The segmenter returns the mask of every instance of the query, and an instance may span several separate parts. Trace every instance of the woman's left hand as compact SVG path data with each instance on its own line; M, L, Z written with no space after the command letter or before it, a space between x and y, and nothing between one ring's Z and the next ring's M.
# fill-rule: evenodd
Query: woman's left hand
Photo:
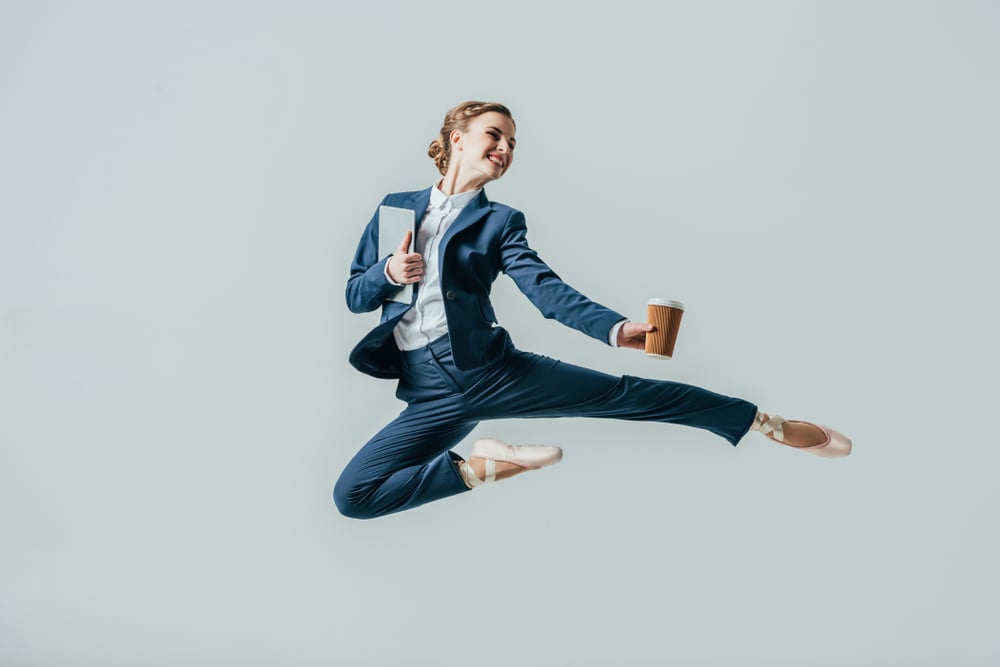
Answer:
M641 323L627 322L618 330L617 341L619 347L623 347L637 349L645 349L645 340L647 332L651 332L655 329L654 325L647 323Z

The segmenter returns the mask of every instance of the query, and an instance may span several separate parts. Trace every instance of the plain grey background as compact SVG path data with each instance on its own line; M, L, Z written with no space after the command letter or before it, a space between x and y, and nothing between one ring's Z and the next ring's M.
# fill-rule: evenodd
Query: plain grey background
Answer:
M1000 659L995 410L997 361L995 226L998 222L1000 10L995 2L480 3L2 2L0 20L0 663L6 665L996 665ZM364 441L402 409L390 383L358 374L347 363L348 350L378 319L348 313L342 292L359 234L385 192L427 188L438 175L425 151L449 107L468 99L502 100L516 115L519 145L513 169L487 194L526 213L532 245L564 279L594 299L641 320L649 296L679 299L689 306L673 362L607 347L540 316L505 276L494 287L497 313L520 347L607 371L673 379L744 397L782 415L830 424L855 439L850 459L829 461L782 448L753 433L736 450L707 433L672 426L591 420L502 421L484 424L472 434L564 446L563 464L371 523L339 517L329 496L339 471Z

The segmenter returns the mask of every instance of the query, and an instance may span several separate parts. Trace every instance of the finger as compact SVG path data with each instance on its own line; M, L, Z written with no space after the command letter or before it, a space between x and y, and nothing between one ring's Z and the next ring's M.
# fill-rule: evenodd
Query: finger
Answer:
M417 253L411 253L403 256L403 262L408 265L417 264L417 263L422 264L423 260L421 254Z
M624 326L624 333L630 337L639 337L644 338L647 333L653 330L652 325L637 323Z
M400 245L398 249L398 254L409 254L410 243L412 239L412 231L407 231L402 240Z

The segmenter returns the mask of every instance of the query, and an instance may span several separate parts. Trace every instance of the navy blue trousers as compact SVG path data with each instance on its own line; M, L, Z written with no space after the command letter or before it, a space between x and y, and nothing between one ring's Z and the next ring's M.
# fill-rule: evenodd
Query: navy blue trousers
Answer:
M735 445L748 431L758 410L754 404L686 384L627 376L614 376L509 347L501 358L477 369L459 370L454 364L447 334L422 349L403 353L404 370L395 395L409 404L400 415L372 437L348 464L335 485L334 500L341 513L353 518L372 518L405 510L468 490L455 463L463 459L450 450L484 420L509 418L586 417L674 423L705 429Z

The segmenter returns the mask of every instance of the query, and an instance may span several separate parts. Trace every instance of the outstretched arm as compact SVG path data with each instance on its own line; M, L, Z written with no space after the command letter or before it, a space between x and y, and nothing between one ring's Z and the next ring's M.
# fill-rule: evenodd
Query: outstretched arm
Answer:
M528 244L525 220L522 212L514 210L507 221L501 238L501 259L503 271L513 279L521 291L546 318L551 318L610 345L609 334L615 324L625 319L623 315L591 300L564 282L538 255ZM627 330L627 341L635 336L627 323L619 331L617 340L621 341L622 332Z

